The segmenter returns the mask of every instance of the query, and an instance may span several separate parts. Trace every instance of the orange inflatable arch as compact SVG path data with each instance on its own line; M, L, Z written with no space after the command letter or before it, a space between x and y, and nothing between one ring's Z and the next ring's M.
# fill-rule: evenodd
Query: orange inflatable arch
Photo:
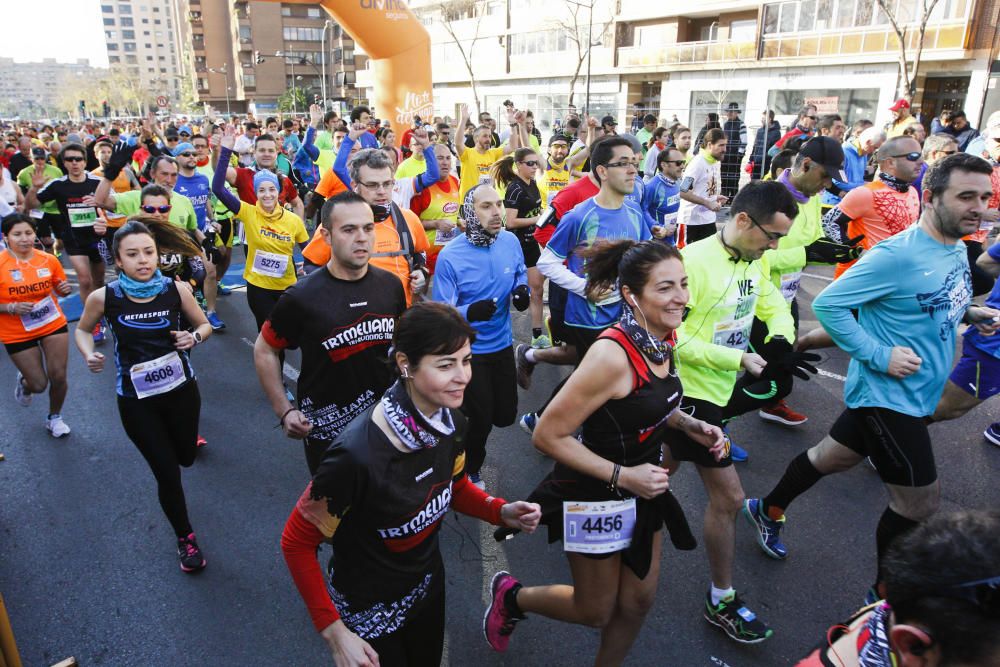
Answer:
M389 120L398 137L412 126L413 117L418 115L426 121L433 117L433 106L431 72L430 38L426 30L402 0L320 0L319 4L341 25L374 61L374 104L376 117ZM300 4L315 4L314 0L268 0Z

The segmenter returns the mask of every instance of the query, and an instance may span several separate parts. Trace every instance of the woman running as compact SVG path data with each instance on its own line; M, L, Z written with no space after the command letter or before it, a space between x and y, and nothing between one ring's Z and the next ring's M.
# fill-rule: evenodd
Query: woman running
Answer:
M140 197L140 206L141 214L132 218L146 224L154 234L159 252L159 268L164 276L198 287L203 285L206 273L204 264L201 260L201 248L190 233L185 232L191 243L181 242L181 236L164 229L164 225L170 224L169 215L172 209L170 202L170 194L164 187L151 183L142 189Z
M538 154L531 148L518 148L514 153L500 159L491 167L490 172L494 182L501 189L505 188L504 203L506 219L505 228L514 233L519 239L528 275L528 285L531 293L530 308L532 336L531 346L535 348L551 348L551 339L543 331L543 296L544 278L536 267L541 251L533 235L542 207L542 198L535 178L543 162Z
M315 625L328 644L337 665L439 665L442 657L445 614L445 580L437 533L450 504L460 512L497 524L533 533L541 516L538 505L521 501L509 503L486 494L471 483L465 474L462 440L466 423L459 410L471 371L471 341L476 334L456 310L443 304L427 302L416 304L401 315L394 333L391 362L400 377L379 402L353 420L326 452L324 460L287 520L281 542L286 562ZM322 541L332 541L333 551L326 583L317 560L317 550Z
M0 338L17 370L15 399L23 407L30 406L32 395L49 389L49 410L45 426L52 437L61 438L69 435L71 430L63 420L60 413L67 393L67 378L68 334L67 321L58 303L58 295L69 295L71 288L63 268L55 257L36 248L36 223L28 216L15 213L4 217L0 226L6 246L0 253Z
M682 319L688 296L684 266L678 250L658 242L602 241L587 251L589 292L596 296L619 285L625 306L619 322L602 333L541 417L532 436L536 447L556 461L553 471L528 498L540 504L551 542L562 538L575 585L524 587L506 571L497 572L492 581L493 599L483 620L487 641L496 651L505 651L515 622L531 611L555 619L602 628L601 641L594 665L618 665L624 660L656 596L664 522L677 549L693 549L696 545L681 508L668 489L668 472L661 464L661 446L667 427L681 430L722 458L726 444L721 429L677 411L683 392L673 361L671 340Z
M211 335L212 328L189 290L181 288L157 269L160 249L151 227L131 219L113 236L112 249L119 272L118 279L90 294L76 331L76 343L92 373L103 371L105 356L95 350L90 330L101 318L105 318L115 338L114 350L117 373L117 403L124 430L148 463L157 482L159 501L177 537L177 550L181 570L188 573L200 571L206 564L189 520L179 467L191 467L196 457L196 443L201 401L195 376L189 360L189 351ZM169 223L154 221L158 236L169 238L172 245L182 248L187 244L199 248L184 230ZM186 330L181 323L184 318L195 326L193 331Z

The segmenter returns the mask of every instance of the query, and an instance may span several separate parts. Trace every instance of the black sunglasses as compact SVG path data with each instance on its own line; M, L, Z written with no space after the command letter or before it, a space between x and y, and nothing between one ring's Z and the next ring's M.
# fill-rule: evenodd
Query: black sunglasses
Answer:
M677 166L682 166L686 163L685 162L684 160L664 160L663 163L668 164L673 164Z
M521 161L521 164L523 164L530 167L534 167L538 166L539 162L536 160L528 160L526 161Z
M918 161L923 154L919 151L896 155L887 156L893 158L904 158L909 161L914 162Z
M64 162L84 162L87 158L76 156L67 156L62 158Z
M194 157L196 153L188 152L184 152L179 154L179 156L186 157Z
M171 205L154 206L150 205L144 205L140 207L145 213L150 214L157 213L163 214L168 213L172 209Z

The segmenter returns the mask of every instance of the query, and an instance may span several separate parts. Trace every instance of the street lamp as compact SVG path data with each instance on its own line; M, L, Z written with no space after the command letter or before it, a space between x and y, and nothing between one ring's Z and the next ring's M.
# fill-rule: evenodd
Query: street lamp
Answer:
M321 64L322 66L322 72L321 76L322 86L323 108L326 112L327 100L327 85L326 66L327 44L326 36L327 30L333 23L331 20L325 20L322 32L322 50L321 48L322 58Z
M293 101L293 113L297 113L295 89L296 91L295 80L302 80L301 75L296 78L294 67L297 61L299 65L309 65L313 68L315 72L321 76L323 86L324 104L325 109L326 80L325 76L315 64L306 57L298 57L290 56L282 51L276 51L274 55L276 57L284 58L286 62L291 65ZM325 53L324 55L324 71L325 69Z
M223 66L219 68L209 68L208 71L214 73L223 73L225 77L226 96L227 108L227 116L231 116L230 103L230 91L228 74L228 70L226 64L223 64Z

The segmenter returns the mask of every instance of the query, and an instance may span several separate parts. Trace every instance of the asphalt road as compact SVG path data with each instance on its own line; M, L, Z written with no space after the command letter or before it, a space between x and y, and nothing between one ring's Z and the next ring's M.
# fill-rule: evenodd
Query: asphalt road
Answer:
M62 413L74 432L67 440L51 440L44 429L45 399L39 395L27 410L13 402L14 368L1 362L0 466L0 585L25 665L47 665L73 655L81 665L324 665L332 662L289 578L277 544L283 523L308 479L300 445L283 437L258 386L249 346L257 334L242 292L220 300L219 312L230 327L193 355L203 399L201 430L210 443L184 478L192 521L209 563L203 573L189 577L178 570L172 533L158 506L151 472L122 431L115 402L113 371L93 376L71 346L69 403ZM886 499L877 476L864 464L849 472L823 481L790 509L785 537L791 556L782 563L765 558L741 517L737 527L736 585L755 611L776 629L772 640L750 647L735 644L700 617L709 576L704 551L665 551L658 598L626 664L759 667L792 664L825 636L826 629L856 610L874 574L874 529ZM528 585L571 581L559 544L548 546L543 532L496 544L490 527L451 512L440 534L448 574L447 665L590 665L598 640L598 631L534 617L518 625L507 655L493 654L479 631L491 574L507 568ZM744 416L731 428L734 439L750 451L750 460L738 468L748 495L767 493L792 457L820 439L841 410L846 357L838 349L824 355L821 376L798 384L789 402L811 418L796 430L764 423L755 415ZM997 411L989 403L956 422L932 426L946 508L996 508L1000 453L980 436ZM526 495L551 466L516 426L493 431L484 473L488 489L512 500ZM698 536L706 497L693 467L687 465L671 481ZM560 369L539 367L531 390L519 396L523 409L538 407L560 376ZM801 293L804 328L815 326L808 303L827 284L822 277L805 277ZM515 322L522 340L527 333L524 315ZM288 373L294 378L299 358L291 353Z

